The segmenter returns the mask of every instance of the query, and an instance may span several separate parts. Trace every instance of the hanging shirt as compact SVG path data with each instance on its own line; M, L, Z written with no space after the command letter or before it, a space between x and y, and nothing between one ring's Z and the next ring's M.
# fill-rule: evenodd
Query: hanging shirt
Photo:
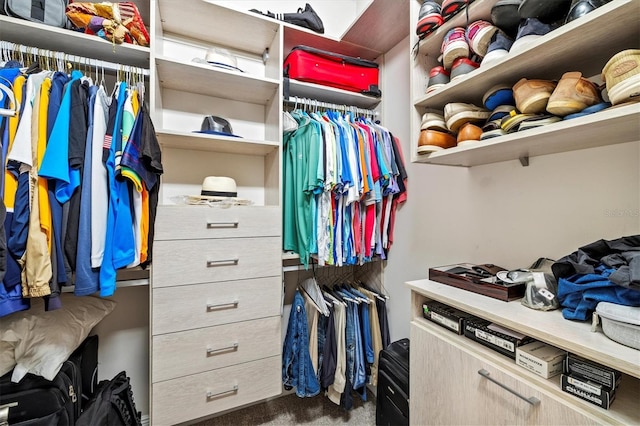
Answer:
M42 164L40 175L55 181L55 193L56 197L60 203L65 203L70 199L73 189L79 185L78 181L71 182L71 178L69 174L69 127L71 108L71 99L73 82L80 79L83 74L75 69L72 73L70 82L65 85L64 92L57 115L56 116Z
M90 81L85 78L72 82L71 106L69 128L69 157L68 162L70 183L66 190L70 193L69 207L64 236L64 251L65 257L71 270L76 270L76 262L78 238L78 230L80 210L80 186L84 163L88 124L88 96Z
M106 93L103 86L100 86L96 94L93 109L93 123L91 147L91 197L90 201L91 251L91 268L97 268L101 266L104 254L104 248L106 236L109 194L109 187L107 171L102 162L103 144L107 130L107 122L110 109L111 99ZM118 104L113 103L114 114Z
M88 125L85 145L82 174L83 172L81 187L78 232L78 240L75 265L76 265L76 272L74 294L78 296L93 294L99 290L99 270L91 267L91 247L92 243L91 232L92 169L93 164L92 159L93 152L92 147L94 127L94 121L95 113L102 114L103 120L105 111L99 108L96 112L96 107L99 88L96 86L91 86L88 93L89 97L88 101L87 120Z
M109 133L110 129L108 126L105 138L105 149L108 145L106 164L109 183L109 203L104 256L100 272L100 295L105 298L114 294L116 285L116 270L125 267L133 261L135 256L135 242L133 234L128 183L115 178L115 153L122 145L122 117L124 105L126 98L126 83L120 81L117 97L117 108L111 135Z
M52 294L49 284L52 277L52 267L47 234L43 231L40 220L41 216L40 211L41 204L39 198L41 194L48 200L48 195L45 188L39 188L38 164L40 163L46 144L47 122L47 105L43 104L44 100L40 97L42 85L46 87L45 82L50 81L51 72L45 72L46 74L35 94L33 102L31 144L32 165L26 173L29 177L29 193L30 199L29 228L24 259L23 280L23 297L38 297ZM29 79L40 77L42 73L35 75L31 75ZM59 305L55 303L47 307L54 308ZM48 207L48 202L43 203Z

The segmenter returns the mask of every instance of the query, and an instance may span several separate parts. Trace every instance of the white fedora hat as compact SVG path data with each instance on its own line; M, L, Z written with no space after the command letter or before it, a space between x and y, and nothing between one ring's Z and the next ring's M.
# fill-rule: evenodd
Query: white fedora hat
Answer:
M237 67L237 58L231 52L226 49L215 47L217 48L212 48L207 51L205 57L206 62L213 66L229 70L244 72Z
M219 176L206 176L203 181L200 195L189 196L190 201L194 202L203 201L229 201L240 204L247 204L249 201L237 197L237 188L235 180L231 177Z

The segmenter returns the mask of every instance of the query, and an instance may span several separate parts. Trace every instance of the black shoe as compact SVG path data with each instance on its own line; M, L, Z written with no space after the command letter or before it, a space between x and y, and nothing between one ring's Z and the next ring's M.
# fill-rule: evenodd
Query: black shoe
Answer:
M555 0L551 1L547 0L524 0L519 6L518 11L521 19L532 18L537 18L542 21L549 24L565 18L568 12L571 0Z
M268 13L264 13L256 9L251 9L248 11L260 14L264 16L270 17L271 18L275 18L275 14L269 11L266 12Z
M573 0L571 4L570 8L565 20L565 24L584 15L609 2L611 0Z
M251 9L250 12L258 13L258 14L283 21L295 25L310 29L321 34L324 33L323 23L321 19L309 4L307 3L304 10L300 7L296 13L275 13L268 11L264 13L256 9Z

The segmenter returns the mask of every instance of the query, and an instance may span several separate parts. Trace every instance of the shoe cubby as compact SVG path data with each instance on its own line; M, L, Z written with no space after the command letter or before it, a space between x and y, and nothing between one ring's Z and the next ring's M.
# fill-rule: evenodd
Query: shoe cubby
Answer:
M279 176L281 133L282 30L278 23L249 12L244 12L207 2L192 2L188 7L180 0L158 0L155 11L156 32L152 35L155 56L152 73L153 79L150 98L157 135L163 150L164 173L160 204L175 204L184 195L199 194L205 176L230 176L236 180L239 197L252 201L254 205L280 205ZM224 118L231 124L233 136L199 133L204 118L210 115ZM230 56L237 70L212 65L206 61L211 53L222 53Z
M488 89L498 84L513 85L522 78L533 78L559 80L565 72L578 71L597 84L602 84L601 72L608 60L621 50L640 48L640 28L637 24L640 8L640 3L632 0L614 0L579 18L557 28L515 52L510 53L500 60L467 73L437 89L426 94L430 68L437 66L443 37L450 28L465 25L479 19L490 20L491 9L497 0L475 0L468 7L468 11L463 10L421 41L413 34L411 45L415 47L411 70L411 94L413 102L412 121L412 161L436 164L470 166L626 142L635 141L640 133L640 104L623 105L576 119L550 124L542 128L530 129L460 147L451 148L426 155L417 154L417 143L422 115L428 111L442 112L445 104L452 102L468 102L482 107L482 98ZM416 23L421 2L417 1L411 7L411 22ZM610 25L604 25L615 21L617 30L612 32Z

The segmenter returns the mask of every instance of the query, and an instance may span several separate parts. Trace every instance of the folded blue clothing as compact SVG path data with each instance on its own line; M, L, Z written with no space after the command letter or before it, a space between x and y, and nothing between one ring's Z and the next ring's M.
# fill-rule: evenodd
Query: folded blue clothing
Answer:
M602 264L594 268L594 273L584 274L575 274L558 280L558 300L563 308L562 312L565 319L587 321L595 310L597 304L601 301L636 307L640 305L640 291L615 284L609 278L617 269L607 268Z

